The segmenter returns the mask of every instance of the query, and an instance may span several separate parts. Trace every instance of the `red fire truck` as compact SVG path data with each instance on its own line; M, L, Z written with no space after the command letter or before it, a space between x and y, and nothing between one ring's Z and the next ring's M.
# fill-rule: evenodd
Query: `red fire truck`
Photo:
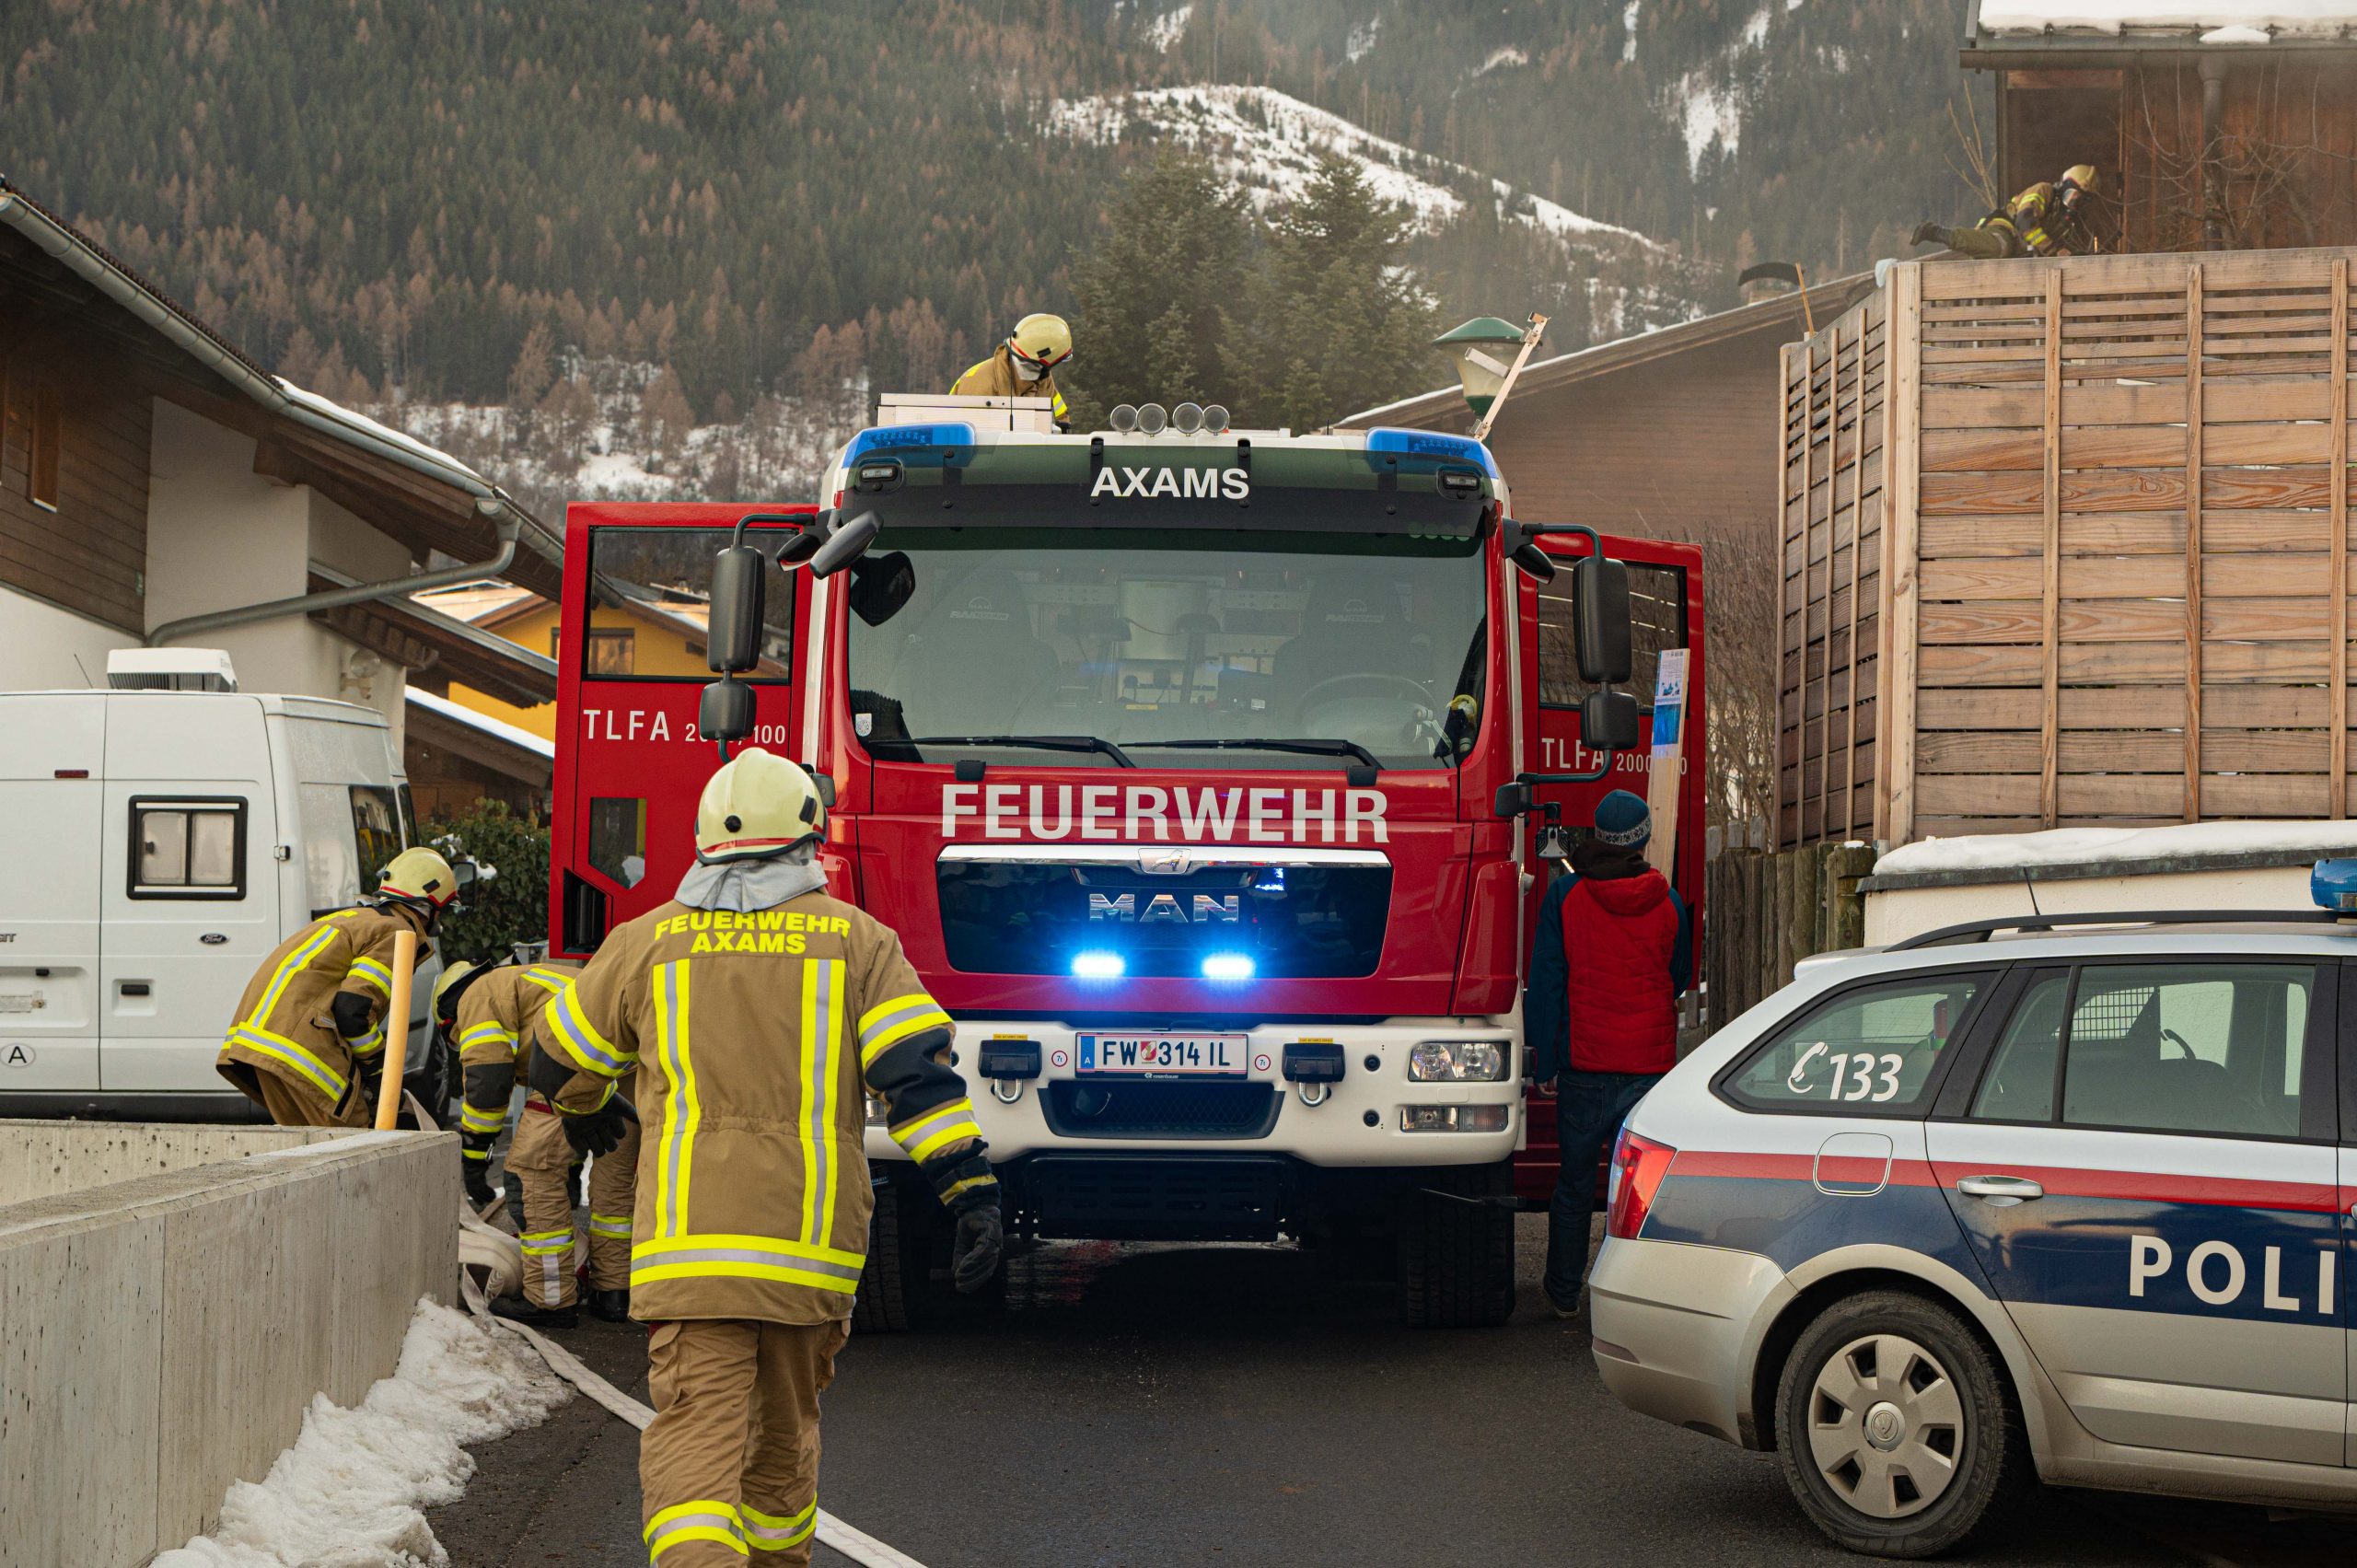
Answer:
M694 800L721 752L698 726L702 672L661 673L622 651L631 629L669 623L701 652L712 617L743 622L742 609L712 599L715 556L736 534L760 552L764 589L743 738L806 763L833 799L825 860L833 890L885 919L958 1027L958 1053L1009 1192L1009 1231L1039 1237L1297 1240L1345 1265L1396 1267L1409 1319L1432 1326L1500 1322L1513 1305L1513 1212L1552 1187L1552 1101L1527 1097L1516 1028L1528 935L1547 866L1534 844L1551 804L1576 837L1606 788L1646 789L1646 753L1622 750L1600 780L1581 721L1637 732L1627 698L1584 678L1580 601L1618 610L1611 570L1552 572L1594 552L1594 534L1510 520L1505 484L1485 447L1424 431L1019 434L941 423L868 429L847 447L817 505L580 504L569 508L551 900L554 951L586 957L614 924L665 902L691 862ZM1660 652L1686 648L1689 750L1672 877L1698 912L1701 889L1702 582L1696 550L1606 537L1606 557L1625 563L1634 667L1625 684L1648 694ZM899 1328L951 1309L938 1209L878 1126L869 1132L879 1200L861 1321ZM815 575L810 553L853 554L848 571Z

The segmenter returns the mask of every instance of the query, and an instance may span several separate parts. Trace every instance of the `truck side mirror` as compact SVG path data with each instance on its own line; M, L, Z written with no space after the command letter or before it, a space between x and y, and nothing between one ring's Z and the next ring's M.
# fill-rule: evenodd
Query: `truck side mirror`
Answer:
M815 577L825 578L842 571L863 554L879 532L880 525L876 514L865 513L847 523L838 525L812 556L808 569Z
M1634 750L1639 744L1639 703L1630 693L1600 691L1587 694L1581 705L1581 742L1591 750Z
M766 559L752 546L738 544L718 551L714 563L707 644L708 668L715 673L733 674L751 670L758 662L764 610Z
M1553 560L1534 542L1522 542L1510 552L1509 557L1521 571L1541 584L1550 582L1556 575L1557 568Z
M1574 568L1574 618L1578 670L1584 680L1603 685L1630 679L1633 666L1629 582L1626 566L1622 562L1599 556L1581 557ZM1593 747L1600 743L1591 738L1586 742Z
M1500 786L1495 793L1492 810L1500 817L1519 817L1536 808L1536 787L1527 783L1515 782Z
M752 734L755 728L756 703L754 688L732 678L706 684L700 701L698 726L701 738L726 743L739 742Z

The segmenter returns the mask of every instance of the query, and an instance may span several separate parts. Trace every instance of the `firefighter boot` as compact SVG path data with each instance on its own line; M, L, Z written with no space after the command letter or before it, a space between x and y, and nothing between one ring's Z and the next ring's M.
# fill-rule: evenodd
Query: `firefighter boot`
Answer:
M1948 231L1945 226L1927 221L1917 226L1910 238L1910 246L1936 240L1945 246L1948 243Z
M627 1288L614 1289L593 1289L588 1294L589 1310L594 1317L603 1321L619 1323L630 1321L630 1293Z
M575 1306L544 1307L511 1296L500 1296L491 1301L490 1307L493 1315L526 1326L541 1329L571 1329L577 1326L578 1315Z

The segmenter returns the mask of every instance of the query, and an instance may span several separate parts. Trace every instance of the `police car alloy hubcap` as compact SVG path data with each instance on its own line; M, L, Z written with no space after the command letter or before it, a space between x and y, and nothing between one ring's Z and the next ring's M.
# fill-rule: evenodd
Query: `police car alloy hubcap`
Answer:
M1938 1499L1953 1481L1962 1450L1964 1422L1962 1397L1944 1368L1925 1349L1901 1335L1877 1334L1855 1339L1821 1365L1811 1389L1807 1425L1809 1450L1818 1471L1838 1494L1862 1513L1876 1518L1898 1518L1919 1512Z

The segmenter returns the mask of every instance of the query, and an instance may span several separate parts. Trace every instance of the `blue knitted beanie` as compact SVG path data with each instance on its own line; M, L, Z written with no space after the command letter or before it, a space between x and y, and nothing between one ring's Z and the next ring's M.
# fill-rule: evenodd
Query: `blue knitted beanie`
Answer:
M1649 810L1645 801L1631 792L1617 789L1606 795L1596 807L1594 819L1595 838L1601 842L1620 847L1641 848L1649 841L1651 829Z

